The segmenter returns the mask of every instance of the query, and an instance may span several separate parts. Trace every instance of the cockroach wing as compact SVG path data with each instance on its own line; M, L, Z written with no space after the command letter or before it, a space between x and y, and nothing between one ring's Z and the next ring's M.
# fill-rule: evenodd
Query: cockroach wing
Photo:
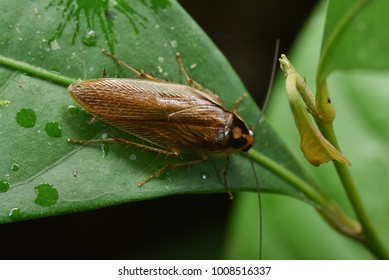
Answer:
M189 149L202 149L214 151L223 151L227 145L229 124L233 114L225 108L218 98L188 86L179 84L136 79L98 79L85 81L70 86L69 90L73 98L83 107L93 115L109 124L157 146L178 151Z

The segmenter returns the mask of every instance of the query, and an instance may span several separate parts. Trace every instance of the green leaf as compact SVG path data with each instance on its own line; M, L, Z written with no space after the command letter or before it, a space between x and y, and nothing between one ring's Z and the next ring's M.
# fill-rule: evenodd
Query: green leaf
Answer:
M21 5L14 1L3 1L1 10L2 28L0 49L1 63L8 66L0 68L0 96L3 104L0 108L1 127L0 132L1 149L0 176L4 192L0 193L0 222L7 222L98 208L126 202L184 193L225 192L222 172L225 157L215 155L205 164L169 171L154 179L142 188L137 187L138 183L171 160L147 151L114 143L106 145L94 144L81 145L67 143L67 139L86 139L99 138L103 133L121 135L121 131L111 130L102 122L91 123L91 116L75 106L67 91L68 84L78 79L82 80L101 77L104 68L110 77L127 77L133 75L100 52L105 47L133 66L164 79L183 82L174 54L179 50L191 76L205 86L214 90L229 108L246 90L233 70L221 53L204 33L175 1L81 1L54 1L27 2ZM262 152L303 178L302 171L283 144L266 123L261 123L256 132L256 142L253 148ZM248 159L240 155L232 155L227 179L233 191L256 191L255 179ZM298 191L272 173L257 165L261 188L265 191L300 197ZM251 98L247 98L239 105L240 113L249 125L253 125L258 114L258 109ZM43 186L47 193L42 204L38 187ZM18 119L27 124L22 126ZM196 158L189 155L184 158Z
M333 70L360 69L385 69L389 68L388 50L389 46L389 37L385 28L382 28L387 25L387 12L389 9L389 2L385 0L369 0L347 1L330 0L328 3L325 27L321 50L321 57L318 70L317 81L323 81Z

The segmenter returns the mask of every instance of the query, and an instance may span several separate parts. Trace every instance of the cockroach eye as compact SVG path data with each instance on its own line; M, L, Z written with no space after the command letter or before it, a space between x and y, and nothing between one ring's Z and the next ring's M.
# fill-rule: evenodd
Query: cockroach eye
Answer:
M241 151L248 151L252 146L254 142L254 132L250 129L247 126L238 116L234 114L232 122L229 127L229 133L228 146Z
M246 133L245 138L247 140L246 144L247 143L245 147L242 147L241 151L246 152L253 146L255 137L254 133L250 128L248 136Z

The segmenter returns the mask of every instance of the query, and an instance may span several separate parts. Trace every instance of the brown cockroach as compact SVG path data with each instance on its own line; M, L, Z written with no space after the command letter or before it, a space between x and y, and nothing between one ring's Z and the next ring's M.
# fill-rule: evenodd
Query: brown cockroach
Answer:
M83 81L69 86L69 91L73 99L96 118L97 118L150 144L142 144L115 137L106 139L92 140L68 140L76 143L91 142L115 141L138 147L169 156L178 157L181 153L190 152L199 155L199 159L166 164L138 184L142 186L168 168L198 164L208 160L208 153L217 153L226 155L226 163L223 171L225 187L231 199L233 197L227 182L228 156L232 153L249 151L254 142L254 133L237 113L237 106L244 96L235 101L232 111L227 109L219 97L192 79L187 72L181 59L180 53L176 54L179 67L186 79L188 85L164 81L147 74L128 65L108 51L103 49L103 52L125 67L137 74L141 79L111 78L103 78Z

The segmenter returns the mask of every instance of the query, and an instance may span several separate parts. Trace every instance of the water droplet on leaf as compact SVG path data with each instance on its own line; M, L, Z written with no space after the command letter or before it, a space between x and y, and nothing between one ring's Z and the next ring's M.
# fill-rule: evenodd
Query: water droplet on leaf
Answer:
M12 208L9 214L9 216L12 221L16 221L21 219L22 218L21 211L19 208Z
M96 32L93 30L88 30L87 34L83 37L83 43L87 46L95 46L97 45L97 41Z
M201 178L205 180L209 178L209 173L205 171L201 171L200 176L201 174Z
M109 146L106 142L102 142L101 144L101 148L103 155L103 157L107 156L109 152Z
M34 127L36 120L36 116L35 112L31 109L24 108L20 110L19 110L16 115L16 122L17 122L19 126L26 128L30 128Z
M172 40L170 43L172 48L177 48L178 44L176 40Z
M35 203L41 206L45 206L45 207L54 205L57 201L59 196L58 195L58 191L50 184L45 183L39 185L35 187L36 194L37 196L35 200Z
M45 130L48 136L52 137L57 138L61 137L62 133L62 130L58 123L59 122L50 122L45 124Z
M53 50L57 50L61 49L61 48L57 40L55 40L51 42L50 45L51 49Z
M8 191L9 189L9 183L3 180L0 180L0 193L3 193Z
M68 107L68 111L70 115L75 115L79 114L79 110L80 111L78 107L73 105L69 105Z
M11 168L11 170L15 172L18 171L20 167L19 166L17 163L14 163Z

